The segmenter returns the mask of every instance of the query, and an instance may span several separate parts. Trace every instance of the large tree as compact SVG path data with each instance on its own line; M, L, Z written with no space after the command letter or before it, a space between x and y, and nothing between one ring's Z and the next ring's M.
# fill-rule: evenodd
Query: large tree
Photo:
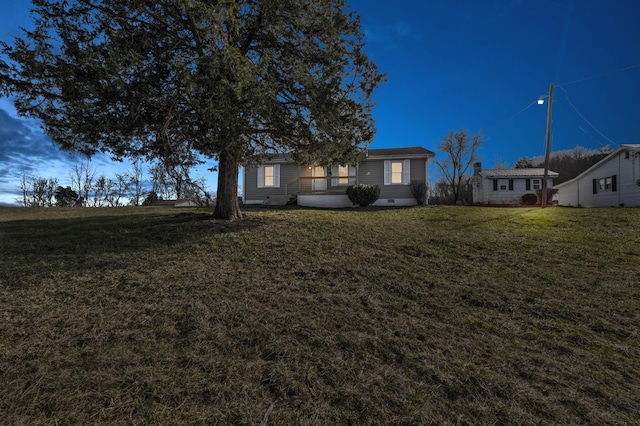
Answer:
M363 51L363 36L358 17L340 0L33 0L35 28L11 44L1 43L8 61L0 61L1 92L17 95L16 108L20 114L40 119L46 132L61 148L90 154L109 151L115 158L143 157L181 164L214 157L218 162L218 184L215 217L227 219L240 218L237 191L239 165L259 161L278 152L291 152L297 160L316 164L353 163L360 150L373 139L372 93L385 77Z
M441 139L441 143L436 148L443 154L442 158L436 160L435 162L442 172L444 180L449 186L454 198L454 203L458 202L463 186L469 178L469 174L473 169L473 164L477 159L477 153L482 143L482 138L480 134L471 135L467 130L462 130L456 131L450 130L447 136Z

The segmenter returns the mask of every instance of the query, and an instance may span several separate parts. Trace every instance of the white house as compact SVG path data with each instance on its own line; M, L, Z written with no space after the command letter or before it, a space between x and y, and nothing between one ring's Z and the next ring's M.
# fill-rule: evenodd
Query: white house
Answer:
M474 163L473 192L473 203L482 205L495 204L518 204L522 203L522 197L526 194L531 194L536 195L536 191L542 189L542 183L544 175L544 168L494 169L482 170L481 163ZM553 184L553 179L558 177L558 173L552 171L548 171L547 182L547 188L551 188Z
M587 207L635 207L640 206L640 144L621 145L607 156L573 179L554 186L557 190L557 200L559 205L564 206Z

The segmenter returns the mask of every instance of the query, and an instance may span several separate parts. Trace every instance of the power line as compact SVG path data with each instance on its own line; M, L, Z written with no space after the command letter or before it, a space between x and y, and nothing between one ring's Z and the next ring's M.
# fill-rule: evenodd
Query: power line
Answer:
M579 116L606 140L617 146L617 144L603 134L592 124L586 119L569 99L566 90L562 87L585 81L598 78L616 73L633 69L640 68L640 64L633 65L610 71L571 81L556 85L556 87L562 88L569 103ZM536 100L531 103L515 114L493 126L488 130L483 133L487 134L493 131L507 123L537 103L539 102Z
M594 130L602 137L612 144L616 146L620 146L618 144L609 138L605 135L599 130L588 120L583 115L572 102L569 98L567 92L563 89L565 96L565 97L569 104L579 116L583 120Z
M640 64L637 64L625 67L615 70L602 73L587 77L572 81L556 85L559 86L566 86L577 83L605 76L620 72L625 71L636 68L640 68Z
M487 134L492 131L505 124L528 109L532 106L537 103L537 100L536 100L525 107L521 110L515 114L504 120L495 125L488 130L483 133Z

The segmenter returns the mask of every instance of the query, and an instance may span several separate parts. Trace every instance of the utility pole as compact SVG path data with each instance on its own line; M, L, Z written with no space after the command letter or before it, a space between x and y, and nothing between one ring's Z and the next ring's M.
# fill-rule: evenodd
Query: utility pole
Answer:
M552 114L552 102L554 87L554 83L550 83L548 99L547 125L546 130L546 142L545 153L544 170L542 186L542 194L541 207L543 208L547 207L547 202L548 198L547 193L547 183L549 167L550 145L551 130Z

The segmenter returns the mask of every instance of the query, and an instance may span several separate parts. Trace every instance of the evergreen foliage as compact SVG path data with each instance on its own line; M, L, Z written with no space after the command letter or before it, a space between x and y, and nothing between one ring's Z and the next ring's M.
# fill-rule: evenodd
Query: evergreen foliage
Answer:
M362 149L374 138L371 94L385 78L364 52L363 34L358 17L342 2L305 0L236 2L129 0L38 0L32 9L36 27L10 45L0 41L4 59L0 60L0 94L15 96L18 114L40 119L47 134L63 149L84 153L109 152L116 157L159 159L169 167L187 167L209 157L218 161L218 186L215 216L226 219L240 218L237 194L239 165L257 162L277 152L291 152L298 162L322 164L354 162Z
M346 192L350 200L353 203L362 207L365 207L375 202L379 198L380 194L380 188L378 185L358 184L347 187Z
M82 200L74 190L69 186L66 187L58 186L55 193L56 205L59 207L72 207L82 205Z

